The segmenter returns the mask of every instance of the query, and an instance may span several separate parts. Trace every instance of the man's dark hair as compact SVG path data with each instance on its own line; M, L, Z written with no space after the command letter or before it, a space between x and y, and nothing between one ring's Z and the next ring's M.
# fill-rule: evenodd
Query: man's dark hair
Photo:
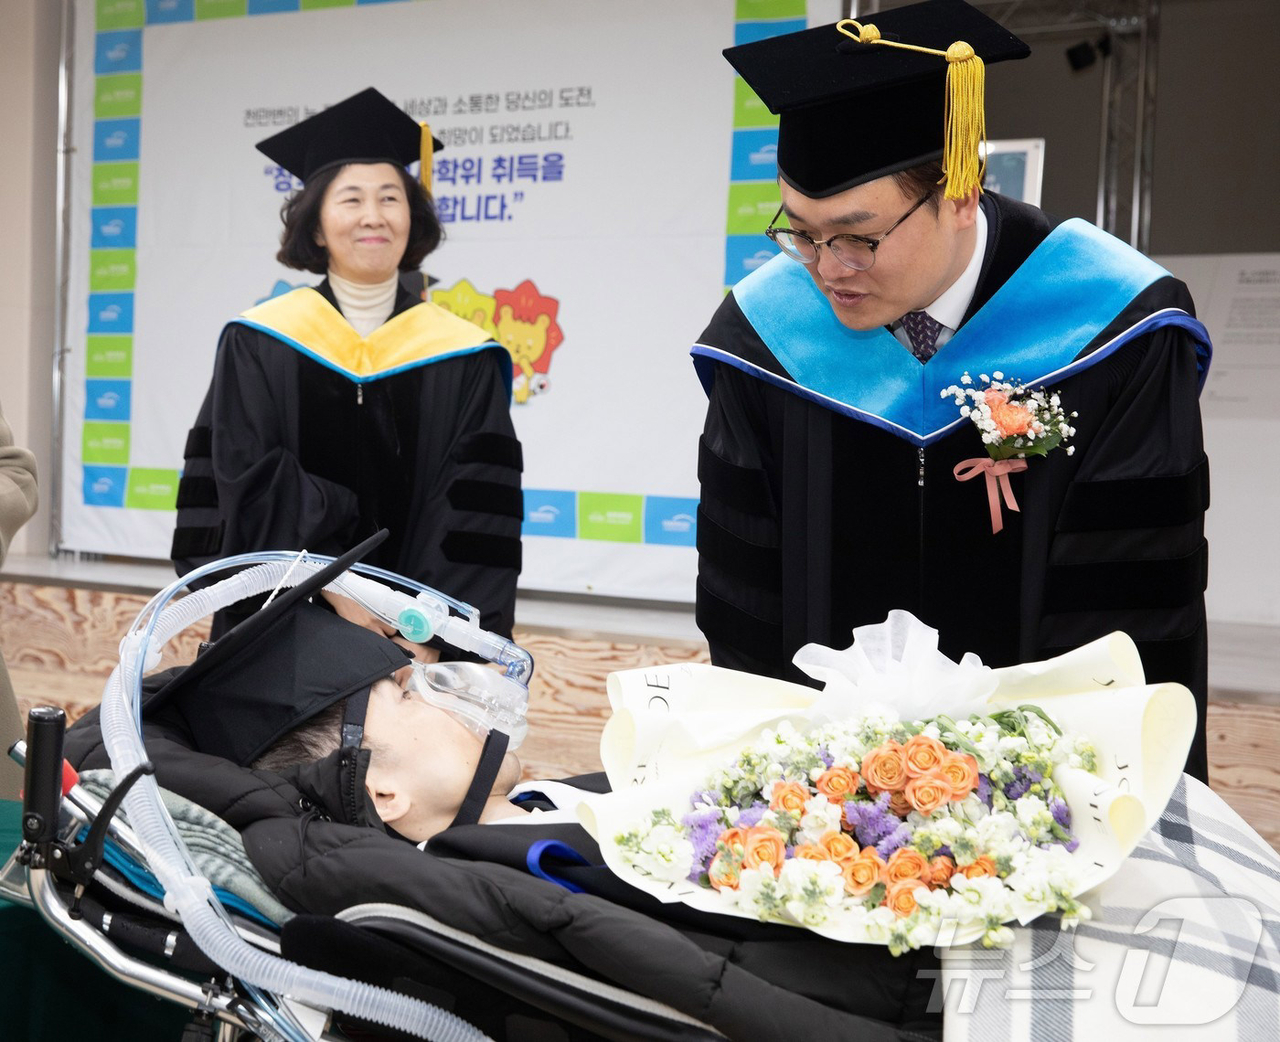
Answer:
M286 200L281 210L281 219L284 225L277 260L287 267L322 275L328 270L328 250L315 242L320 223L320 210L326 191L342 169L342 165L334 165L315 174L301 189ZM422 262L441 242L443 234L432 200L419 181L405 169L397 166L406 195L410 213L410 227L407 245L399 264L400 271L416 271Z
M250 765L254 769L279 772L289 768L321 759L338 749L341 744L341 731L346 702L343 698L283 735Z
M903 170L890 175L901 192L914 201L928 195L928 205L936 215L938 211L943 188L944 172L940 161L934 161Z

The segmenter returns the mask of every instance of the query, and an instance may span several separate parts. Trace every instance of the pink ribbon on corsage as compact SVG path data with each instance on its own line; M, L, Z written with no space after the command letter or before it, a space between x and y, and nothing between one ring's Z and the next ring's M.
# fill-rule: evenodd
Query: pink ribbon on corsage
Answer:
M1004 528L999 494L1004 496L1005 503L1011 511L1020 512L1008 477L1010 473L1026 470L1028 465L1026 459L1014 458L997 461L987 456L960 461L954 468L953 473L957 480L962 482L977 477L981 472L985 477L993 534L997 534Z

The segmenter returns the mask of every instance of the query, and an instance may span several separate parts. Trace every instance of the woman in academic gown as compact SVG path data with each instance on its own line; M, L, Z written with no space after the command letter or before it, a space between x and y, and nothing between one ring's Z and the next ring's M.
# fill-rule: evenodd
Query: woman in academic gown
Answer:
M511 358L484 330L408 292L401 283L400 272L413 272L442 239L429 192L405 168L421 154L426 178L434 139L379 92L368 89L259 144L259 149L305 183L284 205L280 263L325 276L317 287L298 289L254 307L226 325L217 352L212 383L187 442L172 555L179 572L220 556L262 549L302 549L336 556L381 527L391 533L369 562L416 579L480 609L483 627L509 636L521 556L521 449L510 418ZM351 601L336 599L336 610L374 629L381 625ZM215 623L215 637L238 619L232 613Z

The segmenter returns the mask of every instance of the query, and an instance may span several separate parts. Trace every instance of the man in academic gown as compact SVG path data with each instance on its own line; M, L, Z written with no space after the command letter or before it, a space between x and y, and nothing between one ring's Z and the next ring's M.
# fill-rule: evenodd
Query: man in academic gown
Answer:
M829 26L730 49L725 55L779 118L778 167L782 207L771 229L783 253L734 286L692 352L710 401L700 451L698 620L717 664L802 681L790 658L807 641L843 647L853 627L881 621L892 608L906 608L940 631L942 649L954 657L971 650L993 667L1052 656L1118 629L1136 639L1149 680L1182 682L1197 696L1201 724L1186 770L1206 780L1206 544L1202 533L1209 484L1198 405L1210 348L1184 285L1137 252L1078 219L1057 224L1036 208L978 190L976 139L943 149L945 59L876 43L873 30L849 37ZM1007 379L1057 392L1076 432L1069 442L1003 477L961 463L988 459L980 433L943 390L965 377ZM944 50L960 39L989 62L1026 56L1026 45L959 0L936 0L876 15L880 38ZM962 117L973 96L952 101Z

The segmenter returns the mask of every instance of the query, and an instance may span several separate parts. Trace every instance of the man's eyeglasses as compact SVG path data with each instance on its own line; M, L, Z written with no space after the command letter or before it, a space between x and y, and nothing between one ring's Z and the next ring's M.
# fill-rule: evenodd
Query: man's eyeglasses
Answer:
M825 245L840 263L853 270L868 270L874 265L877 250L883 240L933 196L933 191L922 197L887 230L879 236L871 237L847 233L834 235L824 240L815 239L809 234L789 228L779 228L774 225L784 210L781 205L764 233L788 256L803 264L814 263L819 257L819 247Z

